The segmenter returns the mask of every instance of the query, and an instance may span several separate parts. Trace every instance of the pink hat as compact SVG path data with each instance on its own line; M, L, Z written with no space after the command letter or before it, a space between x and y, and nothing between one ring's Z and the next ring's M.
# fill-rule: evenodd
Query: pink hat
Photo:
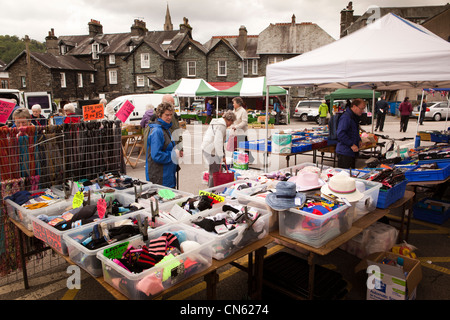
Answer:
M319 178L319 174L317 172L305 171L300 171L297 176L294 176L287 180L296 183L296 190L299 191L305 191L310 190L317 189L324 185L325 184L323 180Z

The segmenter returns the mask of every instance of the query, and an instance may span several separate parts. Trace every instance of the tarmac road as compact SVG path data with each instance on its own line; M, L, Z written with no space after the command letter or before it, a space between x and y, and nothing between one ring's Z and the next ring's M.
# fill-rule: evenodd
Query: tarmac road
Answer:
M421 262L423 278L417 289L417 300L450 300L450 236L450 219L442 225L436 225L412 219L409 243L417 247L416 255ZM67 281L70 275L67 271L68 264L61 261L58 265L46 271L30 275L30 289L24 290L22 279L0 286L0 300L108 300L115 299L101 285L84 271L81 271L81 289L68 290ZM198 190L206 188L201 179L201 172L207 168L201 163L196 163L201 155L201 151L197 140L208 127L189 125L184 135L186 162L181 164L180 179L180 190L191 192L197 194ZM349 300L366 300L366 282L367 276L365 272L354 273L354 268L360 259L340 249L338 249L328 255L317 259L318 264L341 273L348 284L348 293L344 299ZM227 266L219 270L220 281L217 292L218 300L237 300L246 299L246 274L235 267ZM166 299L187 300L202 300L206 299L205 283L201 281L196 281L189 287L181 289ZM386 120L384 133L391 137L400 138L405 136L414 137L416 133L415 121L411 119L406 133L399 133L399 118L388 116ZM127 174L136 178L145 179L145 162L143 157L136 168L127 167ZM276 126L276 129L292 128L293 129L310 128L316 124L293 119L291 124ZM425 121L419 130L443 130L447 127L445 122ZM270 244L268 248L268 254L284 251L305 258L301 253L276 244ZM303 155L298 157L297 162L312 162L312 157ZM414 147L414 140L398 143L403 146L409 145ZM265 130L257 129L256 135L264 138ZM279 167L285 167L285 159L280 156ZM362 126L365 130L370 131L372 126ZM257 163L254 167L259 167L262 163ZM431 144L423 141L422 145ZM446 193L444 198L450 198ZM399 215L394 211L393 215Z

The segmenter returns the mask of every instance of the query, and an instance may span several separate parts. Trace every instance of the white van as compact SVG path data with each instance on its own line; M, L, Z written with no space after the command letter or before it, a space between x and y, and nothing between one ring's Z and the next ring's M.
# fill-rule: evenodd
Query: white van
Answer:
M42 115L47 118L55 111L52 102L51 94L47 92L27 92L21 91L17 89L0 89L0 98L15 99L20 107L24 107L28 109L31 114L31 109L34 104L40 104L42 111Z
M164 94L154 94L133 94L121 96L114 99L110 101L107 105L107 107L112 106L116 112L120 109L123 104L128 100L135 108L125 123L136 122L141 120L146 110L146 105L151 104L156 108L162 101ZM175 104L175 111L179 116L180 111L178 99L174 94Z

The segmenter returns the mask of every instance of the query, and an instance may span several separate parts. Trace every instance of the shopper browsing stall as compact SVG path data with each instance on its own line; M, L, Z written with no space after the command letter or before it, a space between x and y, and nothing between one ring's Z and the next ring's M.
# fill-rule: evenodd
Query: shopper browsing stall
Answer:
M340 118L338 123L337 132L338 142L336 148L336 152L338 159L338 167L343 168L355 168L356 159L361 145L361 140L359 132L359 124L360 118L366 106L365 101L360 99L353 100L350 108L346 110Z
M45 126L47 123L47 119L41 114L42 110L40 105L38 104L36 104L32 106L32 108L31 123L36 126Z
M226 129L232 125L236 119L236 115L230 110L229 110L224 113L223 118L216 119L212 119L210 124L204 136L202 144L203 155L205 160L209 166L209 187L213 187L213 173L219 171L222 163L226 163L224 145L226 138Z
M147 145L146 164L145 171L147 180L155 184L163 185L167 187L174 188L176 185L176 174L178 158L178 152L175 147L170 130L172 126L172 119L174 110L171 104L167 103L161 103L155 111L157 119L148 125L150 130L147 140Z

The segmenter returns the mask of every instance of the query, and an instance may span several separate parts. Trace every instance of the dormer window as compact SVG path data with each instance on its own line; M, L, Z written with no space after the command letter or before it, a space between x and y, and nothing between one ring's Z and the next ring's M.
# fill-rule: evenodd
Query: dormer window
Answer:
M99 59L99 54L100 48L98 43L93 43L92 46L92 59L97 60Z

